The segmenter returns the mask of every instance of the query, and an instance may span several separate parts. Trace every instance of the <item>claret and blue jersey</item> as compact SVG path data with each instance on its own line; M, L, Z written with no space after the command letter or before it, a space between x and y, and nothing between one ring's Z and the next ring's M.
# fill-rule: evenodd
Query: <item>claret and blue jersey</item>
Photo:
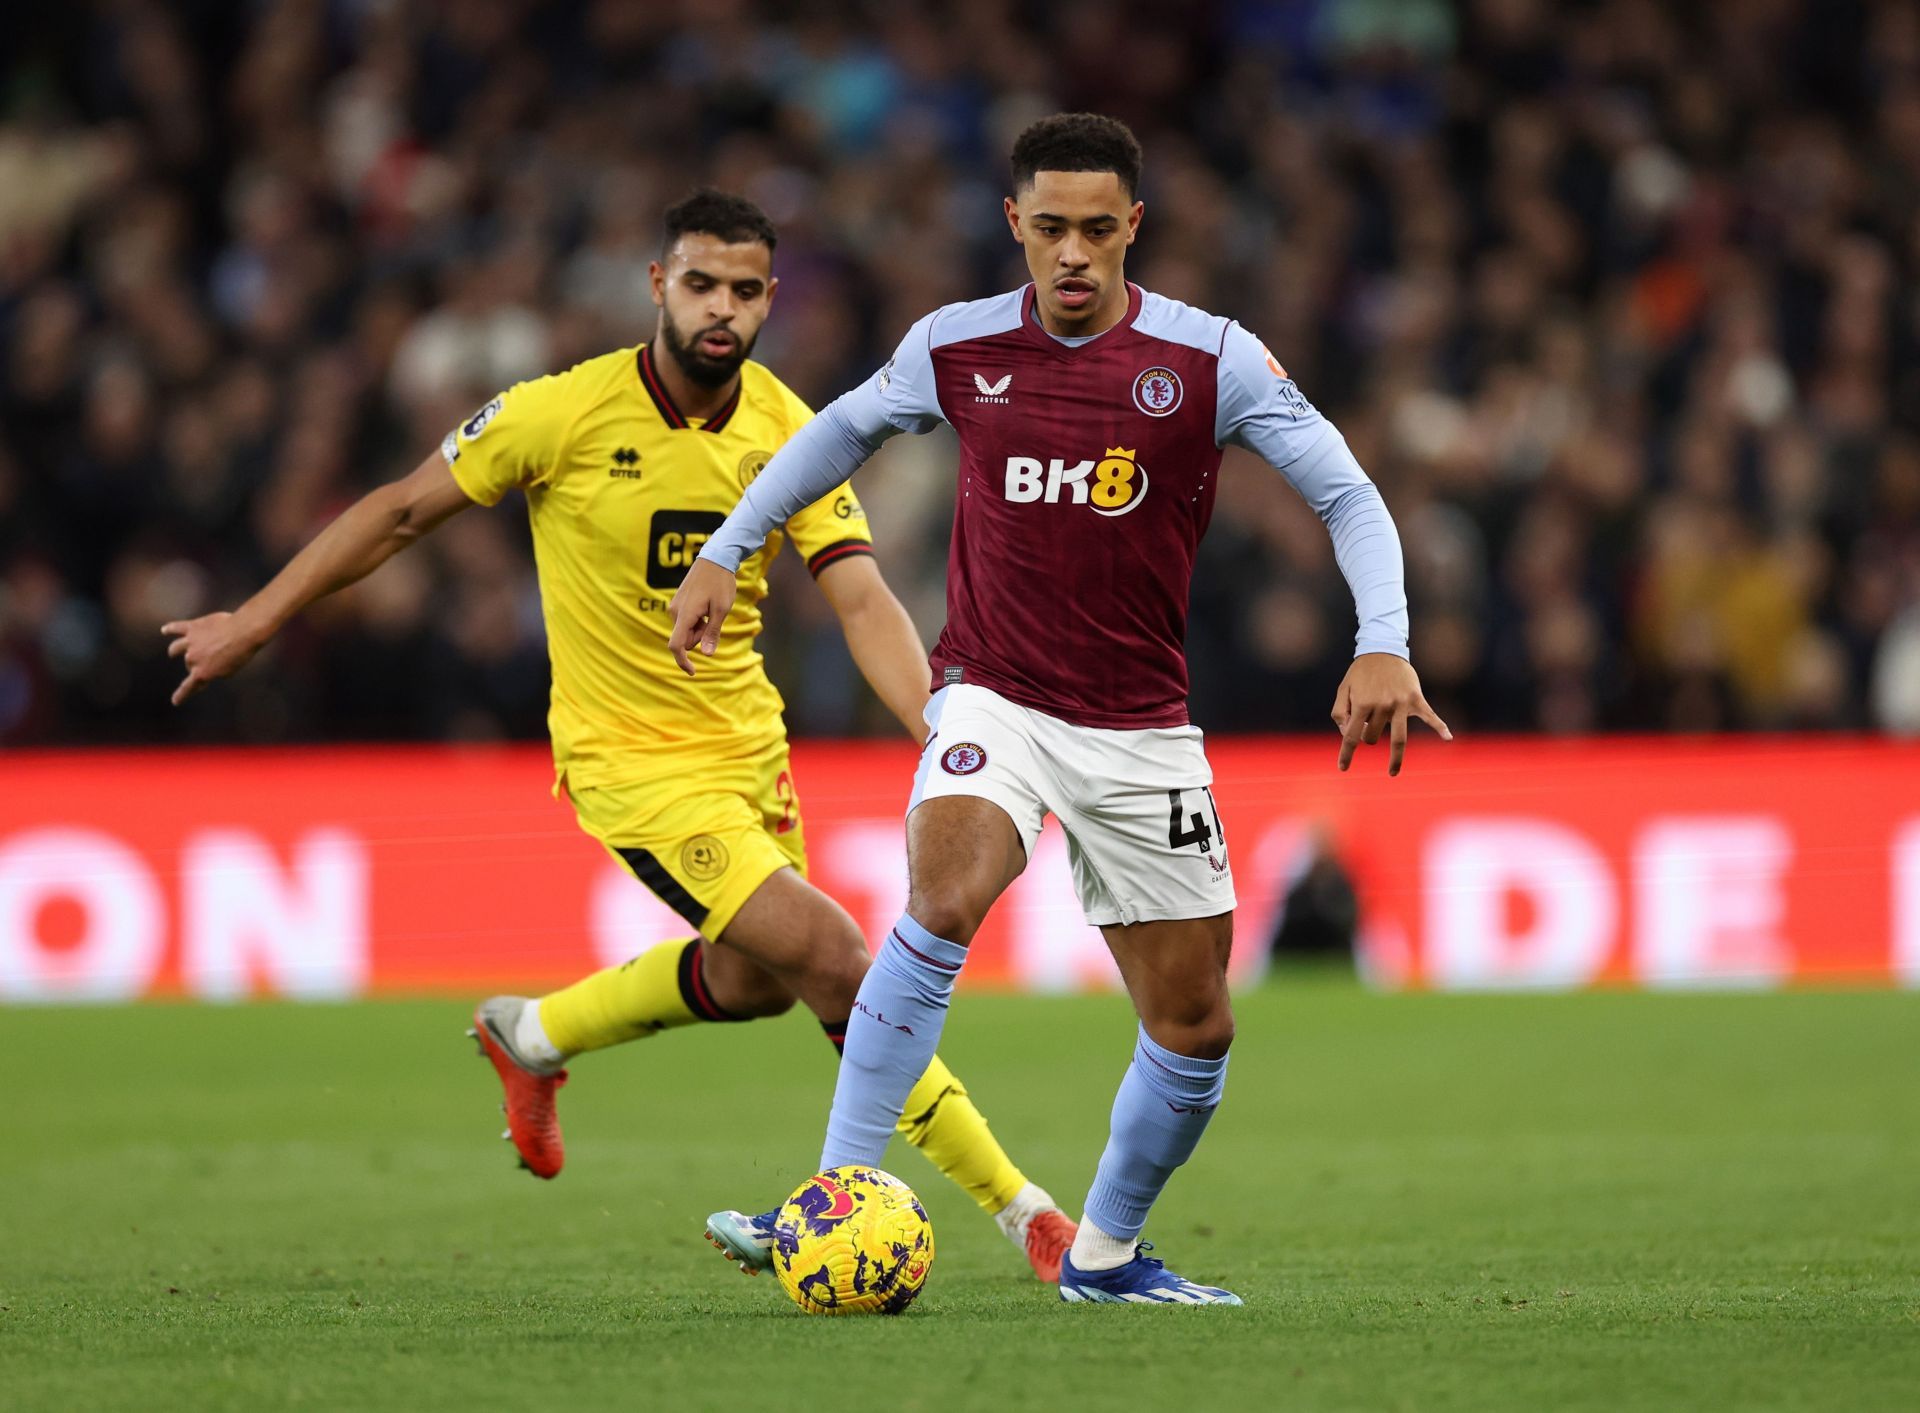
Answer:
M1357 650L1407 654L1400 544L1383 502L1334 427L1311 406L1266 347L1236 323L1130 286L1126 316L1099 336L1065 341L1048 333L1035 315L1033 287L941 308L915 323L883 369L831 405L777 455L703 553L729 570L789 514L837 485L890 435L953 425L961 448L945 627L931 656L936 686L964 681L1080 726L1123 729L1178 725L1187 721L1186 618L1195 549L1210 517L1224 445L1243 445L1283 472L1328 524L1359 611Z
M1209 520L1225 444L1249 446L1287 476L1326 521L1359 610L1361 651L1407 652L1399 540L1383 503L1345 445L1260 344L1235 324L1128 286L1125 316L1098 336L1058 339L1035 318L1033 288L940 309L915 324L885 367L802 429L765 469L701 554L729 572L783 519L838 484L890 435L952 424L960 445L946 625L931 656L936 694L910 814L952 795L987 801L1003 810L1027 859L1048 813L1060 819L1084 913L1117 950L1135 924L1188 923L1174 958L1224 957L1234 906L1230 865L1198 730L1187 724L1184 638L1195 550ZM1060 1266L1064 1301L1237 1304L1232 1293L1175 1277L1136 1245L1156 1196L1197 1143L1224 1091L1226 1038L1195 1035L1198 1054L1159 1045L1142 1026L1073 1249ZM879 1161L909 1089L930 1062L966 948L904 913L861 984L822 1154L822 1167ZM1205 800L1213 827L1189 806Z

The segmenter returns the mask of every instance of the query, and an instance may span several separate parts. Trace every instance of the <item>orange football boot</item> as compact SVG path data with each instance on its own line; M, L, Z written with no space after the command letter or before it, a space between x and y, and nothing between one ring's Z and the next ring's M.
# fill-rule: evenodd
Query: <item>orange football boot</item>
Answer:
M564 1166L564 1144L556 1113L555 1094L568 1078L565 1068L540 1066L518 1055L511 1039L520 1007L535 1003L527 998L500 996L483 1001L474 1013L474 1025L466 1034L476 1040L481 1054L490 1061L505 1091L502 1106L509 1123L501 1138L511 1140L518 1152L521 1166L538 1178L553 1179Z
M1025 1239L1025 1248L1028 1259L1037 1278L1046 1283L1057 1283L1060 1277L1062 1258L1071 1247L1077 1233L1077 1224L1058 1208L1051 1208L1035 1215L1028 1224Z

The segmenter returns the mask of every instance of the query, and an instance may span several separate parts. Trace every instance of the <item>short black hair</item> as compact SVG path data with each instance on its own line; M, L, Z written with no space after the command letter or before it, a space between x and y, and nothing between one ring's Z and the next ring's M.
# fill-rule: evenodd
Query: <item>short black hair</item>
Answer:
M1031 184L1037 171L1102 172L1114 172L1130 197L1137 192L1144 154L1138 141L1126 123L1108 116L1085 112L1055 114L1031 124L1016 139L1012 153L1012 172L1015 192Z
M777 245L777 231L761 207L745 197L711 188L700 188L666 210L664 217L663 252L669 250L681 235L692 233L711 235L726 243L762 243L772 252Z

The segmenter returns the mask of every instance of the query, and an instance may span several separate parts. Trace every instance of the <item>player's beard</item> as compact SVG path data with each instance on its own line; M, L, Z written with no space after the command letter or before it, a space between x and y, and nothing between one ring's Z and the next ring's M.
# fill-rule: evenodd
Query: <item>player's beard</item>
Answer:
M670 315L663 308L661 322L664 344L688 380L704 388L716 389L724 386L737 375L740 367L749 356L757 339L742 339L732 330L719 325L699 330L691 339L684 337ZM734 337L736 344L734 352L724 358L715 359L699 350L698 340L713 331L726 332Z

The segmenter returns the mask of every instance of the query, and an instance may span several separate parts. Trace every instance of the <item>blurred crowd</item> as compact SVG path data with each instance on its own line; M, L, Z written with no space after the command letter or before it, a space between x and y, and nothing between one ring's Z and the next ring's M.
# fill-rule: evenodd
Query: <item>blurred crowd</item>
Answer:
M746 191L780 224L778 304L756 355L816 405L870 372L919 313L1025 279L999 213L1011 136L1046 111L1088 107L1127 119L1146 146L1145 223L1128 272L1148 288L1238 318L1266 341L1380 481L1407 547L1415 658L1431 700L1456 728L1542 731L1920 727L1920 8L1900 0L1195 0L1188 4L783 4L750 0L91 0L17 15L0 54L0 743L540 736L547 672L524 516L474 511L293 625L251 671L175 712L159 624L239 602L357 493L411 469L455 422L506 384L648 336L659 211L698 183ZM1197 580L1191 635L1196 720L1218 730L1321 728L1351 644L1352 610L1319 523L1270 469L1232 453ZM892 581L930 638L940 623L953 446L942 436L894 441L861 480ZM801 732L886 730L822 604L786 555L765 648Z

